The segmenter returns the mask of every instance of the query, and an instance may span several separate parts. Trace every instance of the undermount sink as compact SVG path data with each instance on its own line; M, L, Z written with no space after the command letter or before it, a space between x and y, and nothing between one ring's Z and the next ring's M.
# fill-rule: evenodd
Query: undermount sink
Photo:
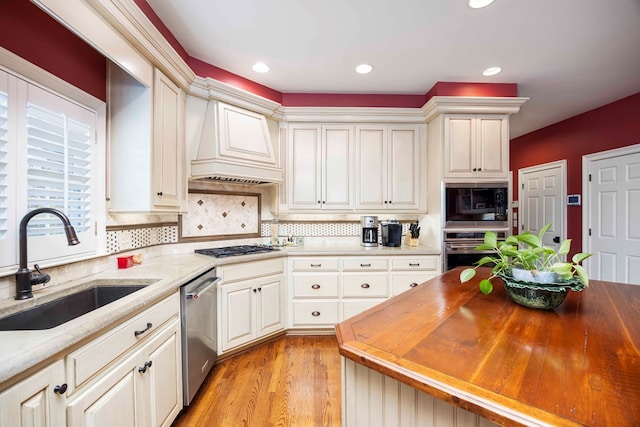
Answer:
M0 319L0 331L25 330L40 330L53 328L106 305L146 287L149 283L144 284L120 285L102 285L90 287L77 292L11 315Z

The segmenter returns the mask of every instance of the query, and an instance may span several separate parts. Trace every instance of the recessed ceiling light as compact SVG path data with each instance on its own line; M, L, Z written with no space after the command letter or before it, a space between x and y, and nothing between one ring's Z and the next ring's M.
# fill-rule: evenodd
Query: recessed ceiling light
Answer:
M497 74L501 72L503 68L499 67L490 67L486 69L485 69L482 74L485 76L492 76Z
M356 72L362 74L366 74L372 71L374 67L369 64L361 64L356 67Z
M494 0L469 0L469 6L472 8L476 9L483 8L487 6L492 3L493 3Z
M261 73L265 73L269 71L270 70L269 66L264 63L261 62L254 64L253 67L252 67L255 72Z

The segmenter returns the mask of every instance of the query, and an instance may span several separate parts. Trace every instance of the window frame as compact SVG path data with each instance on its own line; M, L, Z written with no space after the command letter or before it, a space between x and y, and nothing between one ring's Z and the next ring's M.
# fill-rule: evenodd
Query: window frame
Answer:
M1 47L0 48L0 69L29 84L51 93L84 109L94 112L96 116L95 131L95 145L92 150L92 202L95 206L94 213L94 225L95 241L88 243L92 247L79 248L80 253L65 253L66 240L63 235L59 236L61 249L56 242L56 256L35 259L42 254L29 255L29 263L38 262L43 268L92 258L106 254L106 157L106 130L107 110L106 103ZM21 176L14 166L9 171L9 194L12 198L8 206L8 219L7 228L8 232L7 247L14 248L15 258L11 264L0 263L0 277L15 273L18 263L18 227L20 219L29 211L24 201L26 196L19 196L21 185L26 191L26 182L12 185L14 178ZM10 158L15 166L20 156L10 152ZM10 86L9 90L17 90ZM34 247L35 242L29 248ZM29 237L30 243L33 238Z

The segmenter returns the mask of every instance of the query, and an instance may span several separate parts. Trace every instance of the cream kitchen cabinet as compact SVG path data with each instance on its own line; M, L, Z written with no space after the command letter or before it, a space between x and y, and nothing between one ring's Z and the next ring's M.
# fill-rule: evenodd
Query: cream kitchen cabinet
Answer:
M508 179L508 146L509 142L508 127L508 115L465 115L451 114L444 117L444 143L443 156L444 168L443 173L445 178L501 178Z
M217 272L222 279L218 288L218 307L220 331L218 347L224 352L276 332L283 330L285 326L283 274L284 270L283 259L279 258L270 260L251 262L218 267Z
M420 209L421 187L427 184L421 182L421 136L420 127L416 125L361 125L356 127L356 164L355 168L356 178L356 209L362 211L394 210L399 211L414 211Z
M68 404L68 426L122 426L126 425L169 426L182 408L180 353L179 322L176 318L159 331L137 351L116 364L103 376L86 388L82 388Z
M160 71L154 70L154 88L146 87L115 65L111 64L109 70L109 149L109 175L107 193L108 207L111 212L178 212L185 203L186 195L184 111L185 105L185 96L182 90Z
M182 375L179 307L179 297L176 293L67 355L66 360L68 381L67 400L68 426L100 426L123 425L169 426L182 408Z
M440 255L392 256L353 256L337 257L326 256L290 256L288 261L289 287L289 328L295 330L326 330L333 329L336 323L353 316L438 275L440 271Z
M289 283L289 292L291 296L289 306L290 313L288 325L292 328L308 328L312 329L321 328L331 328L339 321L340 271L340 259L336 257L297 257L289 259L290 278Z
M58 360L0 393L0 425L22 427L32 426L53 427L62 427L66 425L65 405L66 401L65 393L66 387L64 365L63 360Z
M407 291L435 277L440 274L440 257L436 255L432 256L410 257L395 257L390 260L390 276L392 296L396 296L403 292Z
M288 210L353 210L353 126L347 125L318 125L294 124L289 127L287 142L287 179L286 186L287 190Z

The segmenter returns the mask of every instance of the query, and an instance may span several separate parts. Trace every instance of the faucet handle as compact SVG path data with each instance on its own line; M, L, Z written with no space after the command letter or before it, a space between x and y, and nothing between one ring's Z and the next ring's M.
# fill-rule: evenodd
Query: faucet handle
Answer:
M50 280L50 275L41 271L38 264L34 264L34 268L37 272L37 274L32 274L31 280L31 284L33 285L38 284L44 284L49 282Z

